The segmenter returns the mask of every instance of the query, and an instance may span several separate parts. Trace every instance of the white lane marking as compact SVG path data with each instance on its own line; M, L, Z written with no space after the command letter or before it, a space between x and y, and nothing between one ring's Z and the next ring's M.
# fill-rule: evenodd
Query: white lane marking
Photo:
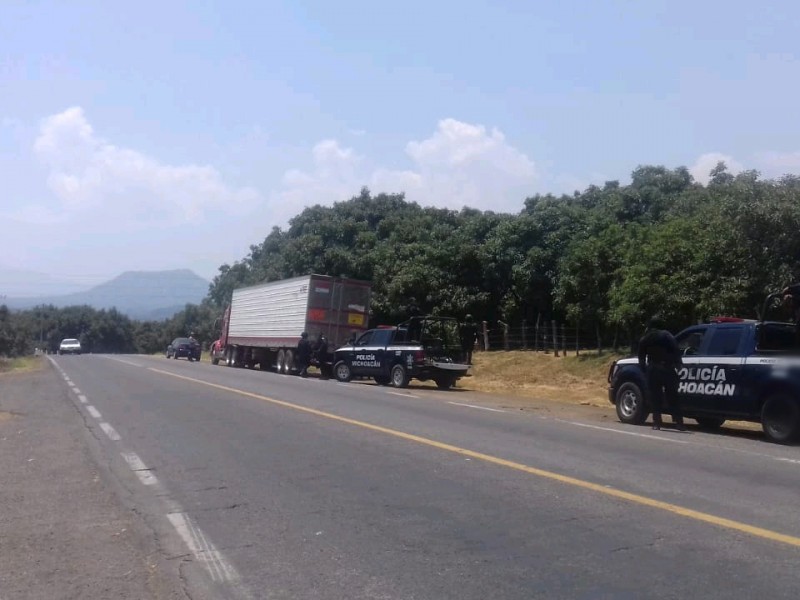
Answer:
M77 394L81 394L81 390L79 388L75 387L74 386L73 391Z
M76 387L76 386L73 381L69 381L68 384L71 388L75 389Z
M101 413L92 405L87 405L86 408L87 411L93 418L97 419L101 419L102 417Z
M644 434L611 428L592 425L584 423L570 421L559 419L554 419L557 421L583 427L589 428L621 434L630 435L638 437L653 439L666 442L685 444L689 444L690 442L683 440L679 440L667 438L655 435Z
M205 565L214 582L233 582L239 579L239 575L234 568L216 548L200 529L194 524L186 513L181 512L167 514L168 518L189 549L198 561Z
M101 428L112 441L120 441L121 437L111 425L105 422L100 422L99 425Z
M159 483L157 478L138 456L138 455L132 452L122 452L121 454L131 469L138 477L142 484L149 486L150 485L156 485Z
M143 367L143 365L138 363L119 358L108 356L103 356L103 359L104 358L136 367Z
M81 394L78 394L78 397L81 403L86 404L88 404L88 401L85 395Z
M795 464L800 464L800 460L796 459L787 458L781 457L775 457L775 460Z
M467 407L487 411L504 413L508 411L486 407L449 401L448 400L448 404L459 406Z
M386 391L387 394L390 394L403 397L418 398L421 396L417 396L412 394L395 392L393 391Z

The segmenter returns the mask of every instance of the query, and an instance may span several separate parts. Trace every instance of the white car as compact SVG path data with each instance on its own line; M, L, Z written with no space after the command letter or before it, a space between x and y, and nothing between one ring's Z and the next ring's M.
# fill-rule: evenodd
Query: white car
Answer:
M81 354L81 345L78 339L68 338L62 340L59 347L58 352L59 355L66 354Z

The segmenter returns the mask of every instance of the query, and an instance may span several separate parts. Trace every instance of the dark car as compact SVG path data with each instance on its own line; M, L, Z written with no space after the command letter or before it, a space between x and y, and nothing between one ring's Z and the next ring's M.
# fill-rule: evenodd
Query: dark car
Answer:
M201 357L201 349L199 343L195 340L191 338L175 338L167 348L166 353L166 358L186 358L190 361L194 360L199 361Z

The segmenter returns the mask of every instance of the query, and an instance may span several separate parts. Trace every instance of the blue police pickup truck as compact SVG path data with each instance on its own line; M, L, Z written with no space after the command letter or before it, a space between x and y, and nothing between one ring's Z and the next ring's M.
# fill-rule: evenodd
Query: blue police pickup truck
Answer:
M338 381L346 382L355 377L373 378L380 385L392 385L399 388L406 387L411 379L424 381L433 380L440 389L450 389L456 381L467 374L470 368L468 364L464 364L459 337L458 321L445 317L414 317L401 325L368 330L356 339L335 351L333 373Z
M797 441L800 436L800 356L794 324L784 322L754 321L731 318L719 318L708 323L689 327L675 336L682 354L682 365L679 370L679 397L684 416L695 419L701 428L717 429L727 420L741 420L761 423L767 438L773 442L787 444ZM643 392L646 388L645 378L636 358L626 358L613 363L609 372L609 400L615 405L618 417L623 423L640 424L647 420L650 410ZM671 413L669 407L664 407L665 414Z

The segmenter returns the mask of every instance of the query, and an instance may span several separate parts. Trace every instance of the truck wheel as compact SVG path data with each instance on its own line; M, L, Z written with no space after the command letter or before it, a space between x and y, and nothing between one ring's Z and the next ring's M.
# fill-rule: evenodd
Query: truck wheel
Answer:
M280 374L284 373L284 350L280 349L277 354L276 363L276 372Z
M397 364L392 367L390 376L392 385L397 388L403 388L407 387L409 382L409 378L406 370L403 365Z
M385 386L390 384L391 380L389 376L384 375L380 375L374 377L375 382L379 385Z
M725 421L726 420L722 418L708 417L700 417L695 419L701 429L708 431L715 431L721 428Z
M455 379L451 377L440 377L435 379L435 383L439 389L447 390L453 387L455 383Z
M638 425L644 423L649 413L641 388L636 383L628 381L621 384L617 390L615 396L616 413L620 421L624 423Z
M225 364L228 368L233 366L233 349L231 348L227 348L225 352Z
M335 364L333 369L335 378L341 382L349 382L352 377L352 373L350 368L348 364L344 361L340 361Z
M797 440L800 430L800 408L795 400L789 395L782 393L777 393L768 397L763 406L761 415L762 427L764 432L770 441L781 444L789 444Z
M293 351L286 349L284 356L284 374L289 375L291 374L294 368L294 360Z

